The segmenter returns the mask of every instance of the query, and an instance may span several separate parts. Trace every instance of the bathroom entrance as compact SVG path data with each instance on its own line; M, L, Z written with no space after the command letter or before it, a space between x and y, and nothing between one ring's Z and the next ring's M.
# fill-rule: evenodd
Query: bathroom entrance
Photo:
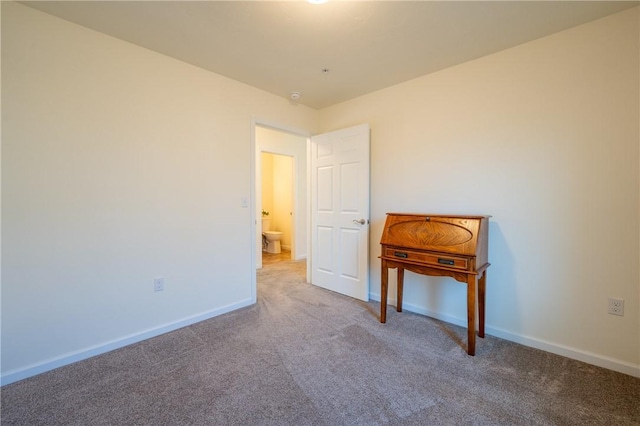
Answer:
M307 219L308 215L307 198L307 156L308 140L306 136L255 123L255 160L256 254L256 268L284 260L302 260L307 258Z
M262 259L263 265L291 259L292 240L293 192L293 156L283 155L266 152L262 152L261 158L262 170L262 202L261 213L262 247Z

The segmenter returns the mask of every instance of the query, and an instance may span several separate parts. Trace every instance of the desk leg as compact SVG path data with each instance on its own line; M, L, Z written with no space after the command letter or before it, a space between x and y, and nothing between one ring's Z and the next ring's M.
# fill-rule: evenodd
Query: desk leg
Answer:
M486 289L486 270L484 270L479 280L478 287L478 299L479 321L479 327L478 336L484 339L485 335L485 311Z
M400 267L398 267L397 276L397 312L402 312L403 289L404 275L404 268Z
M476 317L476 289L477 275L471 274L467 274L467 296L468 318L468 355L475 356Z
M385 324L386 320L387 299L388 289L388 267L386 261L382 259L381 263L382 267L381 272L381 299L380 303L381 305L381 309L380 322Z

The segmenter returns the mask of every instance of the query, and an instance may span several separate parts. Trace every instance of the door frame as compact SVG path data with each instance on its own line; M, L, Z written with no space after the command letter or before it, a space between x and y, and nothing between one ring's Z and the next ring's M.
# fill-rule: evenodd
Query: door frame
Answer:
M307 197L304 204L306 207L306 212L297 212L298 215L305 214L307 221L307 229L299 229L294 220L291 227L295 229L294 233L303 232L307 233L306 249L307 251L307 283L310 278L309 260L311 247L310 244L310 225L309 221L310 217L309 204L310 206L309 158L310 140L311 132L305 130L283 125L275 122L257 117L252 117L251 124L250 157L251 170L250 191L250 215L251 257L251 278L252 282L251 291L251 299L254 304L257 300L257 291L258 241L258 230L260 229L257 220L262 217L257 215L257 207L261 202L261 192L256 187L257 176L259 166L257 158L263 151L258 149L256 138L256 126L265 127L276 131L306 138L306 157L298 161L306 161L307 165ZM265 152L291 156L291 152L279 152L272 150L264 151ZM298 202L296 194L294 194L294 199ZM296 159L294 156L294 168L296 164ZM298 185L297 181L293 185ZM259 195L260 200L256 199Z

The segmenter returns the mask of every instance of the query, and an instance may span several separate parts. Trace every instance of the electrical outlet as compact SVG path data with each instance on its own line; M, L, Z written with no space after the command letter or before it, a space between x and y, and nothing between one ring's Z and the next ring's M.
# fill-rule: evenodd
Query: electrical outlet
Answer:
M164 277L158 277L153 280L154 287L154 291L158 292L159 291L163 291L164 289Z
M609 300L608 309L608 314L623 316L624 314L624 301L623 299L615 298L611 298L610 296Z

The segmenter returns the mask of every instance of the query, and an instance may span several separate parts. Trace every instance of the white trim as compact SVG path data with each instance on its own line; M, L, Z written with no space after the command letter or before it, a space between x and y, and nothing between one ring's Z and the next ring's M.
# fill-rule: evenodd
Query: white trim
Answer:
M640 364L635 364L598 354L528 336L521 335L497 328L492 327L485 325L485 333L489 335L537 349L611 370L635 377L640 377ZM426 316L466 328L467 324L466 318L453 317L428 310L421 307L409 304L403 303L403 310L408 311ZM370 299L380 302L380 294L370 293ZM397 300L390 298L388 304L395 306Z
M258 126L270 128L274 130L308 138L312 135L310 132L305 130L293 127L282 125L279 123L257 117L252 117L252 126L254 129L257 124Z
M311 284L312 258L312 235L311 212L311 140L311 136L309 136L306 143L307 163L306 171L307 169L307 198L306 202L307 228L307 247L306 254L307 252L306 267L306 282Z
M3 386L61 367L99 355L167 333L244 307L252 305L256 302L249 299L172 322L100 344L88 347L81 350L63 355L46 361L30 365L19 369L6 372L0 378L0 385Z
M252 303L257 303L257 269L262 268L262 261L261 252L258 256L258 241L256 237L257 230L256 201L256 148L255 136L256 122L252 117L250 127L250 181L249 204L250 211L249 214L250 240L250 265L252 265L250 273L250 290Z

